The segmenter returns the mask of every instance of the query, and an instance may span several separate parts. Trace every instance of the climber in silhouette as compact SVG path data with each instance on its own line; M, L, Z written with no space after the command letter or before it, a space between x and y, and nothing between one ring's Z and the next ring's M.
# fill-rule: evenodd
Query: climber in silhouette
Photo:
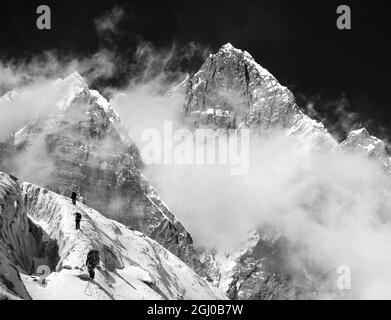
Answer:
M76 205L76 200L77 196L76 192L72 192L72 193L71 197L73 205Z
M80 222L82 217L81 213L77 212L75 214L76 230L80 230Z
M99 251L97 250L90 250L87 256L86 265L87 266L90 278L91 279L93 280L95 276L95 268L98 264L99 265L100 260L99 255Z

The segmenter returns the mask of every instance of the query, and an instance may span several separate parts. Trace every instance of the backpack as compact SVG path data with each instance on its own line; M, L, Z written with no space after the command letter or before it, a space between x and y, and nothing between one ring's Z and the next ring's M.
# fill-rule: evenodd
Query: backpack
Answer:
M95 267L95 266L99 264L100 261L99 252L98 250L92 250L88 253L87 258L87 264L90 264L94 269Z
M80 213L76 213L76 220L81 220L82 216Z

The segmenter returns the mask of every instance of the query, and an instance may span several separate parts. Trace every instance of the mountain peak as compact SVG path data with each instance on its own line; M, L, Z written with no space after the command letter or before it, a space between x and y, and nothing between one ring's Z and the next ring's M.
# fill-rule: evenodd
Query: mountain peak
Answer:
M266 69L256 62L248 52L235 48L230 42L220 48L218 52L209 56L199 70L191 77L187 81L186 101L183 113L188 116L190 122L200 125L229 128L241 128L245 127L257 129L266 129L276 127L289 128L289 134L308 137L314 139L320 135L325 144L336 147L337 143L328 133L323 125L303 114L295 102L295 98L288 88L280 84L276 78Z
M243 119L232 119L237 116L241 116L245 113L257 112L267 106L271 103L276 104L271 99L277 96L282 102L293 106L294 102L293 96L285 87L281 86L275 77L268 71L257 63L250 54L234 47L231 43L227 43L220 48L218 52L209 56L198 72L187 81L189 87L187 103L185 109L187 113L193 113L199 111L203 112L209 110L223 110L231 116L228 122L239 120L239 124ZM264 123L269 123L267 118Z
M364 128L362 128L357 130L353 130L349 133L347 138L340 144L342 148L347 151L362 152L372 158L382 161L387 168L390 164L384 141L374 136L370 135L368 131Z
M223 48L234 48L232 44L228 42L227 44L226 42L226 44L221 47Z
M57 102L57 106L62 110L67 109L71 102L82 92L87 90L91 96L95 97L95 100L103 107L105 111L108 111L108 103L105 98L102 97L98 92L94 90L89 90L87 82L78 72L73 72L72 74L66 77L61 79L57 79L54 83L54 85L59 87L64 92L64 96Z
M78 79L84 81L84 78L76 71L74 72L65 78L64 79L64 80L71 79Z
M236 48L230 43L227 43L221 47L219 51L221 50L228 51L240 50Z
M350 131L350 132L345 140L341 143L342 145L353 144L367 145L370 144L383 144L384 146L384 142L376 137L369 134L369 132L364 127L359 129Z
M364 127L356 130L354 130L350 131L349 136L351 137L362 136L369 137L370 135L368 131Z
M228 44L223 45L214 56L224 55L237 56L241 56L246 58L250 60L253 60L252 56L247 52L242 50L235 47L230 43L226 43Z
M240 56L244 57L247 61L248 62L255 63L255 61L253 57L246 51L239 49L235 47L230 43L226 43L226 44L222 46L214 56L218 55L219 53L232 55L236 56Z
M75 71L70 75L62 79L59 81L69 86L76 87L85 87L87 86L87 82L86 81L79 73Z

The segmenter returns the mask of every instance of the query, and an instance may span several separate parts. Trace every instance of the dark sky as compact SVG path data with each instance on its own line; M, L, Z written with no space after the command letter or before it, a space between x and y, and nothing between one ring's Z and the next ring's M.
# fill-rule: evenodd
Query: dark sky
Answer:
M95 30L94 18L119 4L125 9L126 15L120 25L121 34L113 45L124 54L131 55L139 40L151 41L156 47L169 46L174 41L182 45L194 41L215 50L227 42L250 52L257 61L275 75L283 85L288 85L298 96L301 92L307 96L321 94L318 108L327 113L333 113L325 102L345 94L350 103L350 109L361 114L361 120L374 119L370 129L382 136L381 127L386 127L386 133L391 134L391 111L389 100L391 89L391 18L391 1L366 0L362 1L288 1L264 0L252 1L219 1L215 0L201 1L152 1L76 0L9 1L1 1L0 24L0 52L3 58L22 58L49 49L55 49L61 53L84 55L97 51L103 45ZM52 30L40 31L35 27L36 17L35 10L40 3L50 5L52 12ZM342 4L349 4L352 11L352 30L339 31L336 27L336 7Z

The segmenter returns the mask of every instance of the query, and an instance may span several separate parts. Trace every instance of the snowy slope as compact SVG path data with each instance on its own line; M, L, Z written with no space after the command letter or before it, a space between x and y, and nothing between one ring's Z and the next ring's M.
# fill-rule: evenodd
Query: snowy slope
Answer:
M59 79L48 85L57 93L49 101L51 107L47 113L31 121L16 132L13 146L14 154L7 163L18 164L16 168L6 168L8 172L14 172L21 178L63 195L69 195L75 191L84 198L86 204L106 216L145 233L198 271L198 263L196 258L191 236L181 223L159 197L151 184L142 174L143 165L137 148L118 115L106 99L95 90L90 89L85 81L77 72L63 79ZM18 92L1 98L11 102L18 94Z
M33 299L209 299L224 298L223 295L215 293L204 280L199 277L193 270L167 250L154 241L138 231L134 231L117 222L104 217L96 211L80 203L75 207L71 204L70 200L47 190L31 184L23 183L23 191L27 213L34 223L42 227L51 239L56 241L58 245L58 263L55 271L46 278L48 286L44 287L35 278L26 275L22 276L28 291ZM85 281L87 273L84 263L89 250L95 248L101 252L101 266L95 277L96 282L90 285ZM75 230L74 214L76 210L82 214L81 231Z
M310 298L314 298L312 283L303 270L285 270L287 251L293 248L283 237L267 237L262 230L251 233L241 247L230 252L204 252L197 257L190 235L161 199L153 187L143 175L137 149L113 108L97 91L89 89L83 78L76 73L52 83L61 93L52 114L28 124L15 135L15 146L26 152L38 149L37 156L43 150L53 169L48 183L41 187L28 183L23 183L23 190L7 175L0 175L0 298L49 299L224 299L226 293L230 299L286 299L309 298L303 293L311 293ZM319 147L350 152L359 152L390 165L384 142L372 136L364 129L353 131L340 146L321 124L304 114L297 106L293 94L278 82L271 73L254 61L250 54L227 44L207 59L199 71L170 92L174 95L176 90L186 90L185 119L206 127L249 128L256 134L275 128L282 129L310 152ZM88 283L85 261L89 249L99 249L102 261L94 283ZM78 203L75 208L68 199L58 194L69 195L74 189L83 196L88 206ZM47 265L51 271L43 287L35 271L41 265ZM76 210L82 214L81 231L75 231L74 215ZM18 93L11 92L1 98L11 103ZM196 272L208 275L215 288L198 276Z

